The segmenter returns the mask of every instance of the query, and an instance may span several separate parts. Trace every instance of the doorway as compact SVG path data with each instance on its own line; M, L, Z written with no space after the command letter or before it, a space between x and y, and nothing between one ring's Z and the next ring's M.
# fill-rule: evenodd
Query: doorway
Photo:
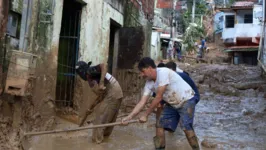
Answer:
M81 13L82 5L74 0L64 0L63 9L60 37L59 41L58 62L57 76L56 95L56 103L57 107L72 107L73 105L73 99L75 79L75 65L78 59L79 45L79 37L80 27Z
M110 22L110 30L109 43L109 47L108 62L108 73L112 74L113 73L112 68L113 70L113 61L114 57L115 41L115 36L116 32L120 29L118 28L121 28L121 24L120 26L118 23L111 19Z

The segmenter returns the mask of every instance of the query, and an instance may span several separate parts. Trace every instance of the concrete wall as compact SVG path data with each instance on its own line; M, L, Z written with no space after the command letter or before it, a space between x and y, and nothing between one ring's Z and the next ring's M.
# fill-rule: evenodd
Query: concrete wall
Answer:
M22 14L23 4L23 0L9 0L11 1L11 5L10 9L13 11L18 12L16 13Z
M223 17L224 22L223 26L222 39L225 39L223 40L228 39L233 39L232 43L233 42L237 42L235 40L235 35L234 37L235 33L235 28L226 28L226 19L225 19L227 15L235 15L235 13L233 12L224 12L224 19Z
M263 6L261 5L254 5L253 12L253 24L261 25L262 24L263 14Z
M260 35L260 25L250 24L235 24L235 37L259 37Z
M92 61L92 66L100 63L107 62L108 59L109 47L110 25L111 19L113 20L121 26L123 26L124 20L123 14L117 10L113 8L110 4L102 0L95 1L91 1L87 0L87 3L82 10L81 23L80 39L79 60L87 61ZM92 92L87 83L83 81L78 77L78 81L76 85L76 88L82 91L75 90L75 95L80 94L80 96L75 96L74 99L75 106L78 111L80 116L83 116L86 111L90 106L97 96Z
M236 13L236 23L239 24L244 24L244 15L249 14L253 14L253 10L237 10Z
M37 55L38 57L37 65L35 74L31 84L33 88L32 93L30 98L33 104L35 113L40 113L41 117L49 119L55 112L55 108L54 106L56 99L57 65L60 35L64 0L43 0L39 1L32 1L31 8L28 16L23 16L29 21L27 27L28 32L23 28L26 36L21 36L22 40L26 40L26 45L22 46L26 51ZM122 1L118 0L113 6L109 4L114 1L102 0L82 0L87 5L83 5L81 16L80 38L79 49L79 60L88 61L92 61L93 65L104 62L108 60L110 29L110 23L111 19L121 26L131 27L142 26L145 33L144 56L150 56L151 29L152 27L141 7L137 7L133 5L128 9L127 14L123 12ZM76 84L74 100L76 110L78 110L80 115L83 115L85 111L94 100L95 96L91 91L87 83L81 80L77 76L77 84ZM22 16L25 15L22 4L17 0L12 0L20 5L14 7L18 11L22 11ZM47 16L42 12L51 12L52 15ZM124 20L126 15L128 22ZM138 74L135 75L138 79Z
M113 20L122 26L123 26L123 17L122 13L121 13L116 10L106 2L98 0L99 1L93 1L87 2L87 5L83 8L82 12L81 21L80 44L80 60L88 61L92 61L92 64L96 64L104 62L107 62L108 59L109 45L110 23L111 19Z
M223 12L219 12L215 14L214 19L214 30L216 34L219 33L221 33L223 31L224 27L224 13Z
M124 6L125 2L124 0L104 0L104 2L108 3L112 8L123 14L124 10Z
M155 61L159 61L158 60L162 59L162 51L159 49L161 49L160 34L159 32L153 31L151 37L151 49L150 54L151 58L155 60Z

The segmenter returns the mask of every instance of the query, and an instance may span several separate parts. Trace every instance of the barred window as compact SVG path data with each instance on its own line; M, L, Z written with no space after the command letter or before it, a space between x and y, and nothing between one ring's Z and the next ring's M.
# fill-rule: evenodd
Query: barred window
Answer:
M251 14L245 14L244 17L244 23L253 23L253 15Z
M233 15L229 15L225 16L225 27L228 28L234 28L235 20L235 16Z

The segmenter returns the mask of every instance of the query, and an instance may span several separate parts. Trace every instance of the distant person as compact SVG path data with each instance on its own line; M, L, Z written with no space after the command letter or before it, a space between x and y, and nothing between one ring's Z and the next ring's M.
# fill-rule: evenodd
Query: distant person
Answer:
M167 53L167 59L172 60L173 58L173 53L174 45L172 44L174 44L172 40L170 40L168 44Z
M204 38L202 37L200 38L199 51L199 58L203 58L204 56L204 51L206 47L206 42Z
M177 42L175 42L174 47L175 51L175 55L173 56L177 56L178 61L181 61L182 59L181 47L179 43Z

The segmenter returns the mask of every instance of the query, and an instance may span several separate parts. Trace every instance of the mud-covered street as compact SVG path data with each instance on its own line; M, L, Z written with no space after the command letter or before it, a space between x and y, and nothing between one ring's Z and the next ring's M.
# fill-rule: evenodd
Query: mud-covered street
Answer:
M261 71L259 67L255 67L242 65L241 66L217 64L210 65L206 64L200 64L192 66L183 63L179 63L180 68L187 70L198 85L201 95L201 99L196 108L196 114L194 123L195 129L200 141L202 149L256 149L261 150L266 148L266 120L265 116L266 112L266 81L261 76ZM119 150L130 149L135 150L140 149L144 150L149 149L154 149L152 138L155 134L155 116L154 114L149 118L149 122L144 124L133 124L126 126L116 126L112 135L101 144L96 144L91 142L91 130L86 130L75 132L44 135L33 136L22 140L22 144L25 149L39 150L43 150L47 149L52 150L62 149L66 150L79 149L97 150L112 149L121 149ZM179 127L175 133L166 133L167 143L166 149L170 150L175 149L183 149L181 150L191 149L182 130ZM12 137L12 131L8 132L9 126L8 122L1 121L1 149L12 149L21 137L18 137L13 141L7 138ZM58 118L53 129L65 129L78 127L77 125ZM126 112L122 112L118 115L122 116ZM119 117L117 121L122 120Z
M159 150L200 150L266 150L266 4L266 0L0 0L0 150ZM163 139L165 130L166 140Z

